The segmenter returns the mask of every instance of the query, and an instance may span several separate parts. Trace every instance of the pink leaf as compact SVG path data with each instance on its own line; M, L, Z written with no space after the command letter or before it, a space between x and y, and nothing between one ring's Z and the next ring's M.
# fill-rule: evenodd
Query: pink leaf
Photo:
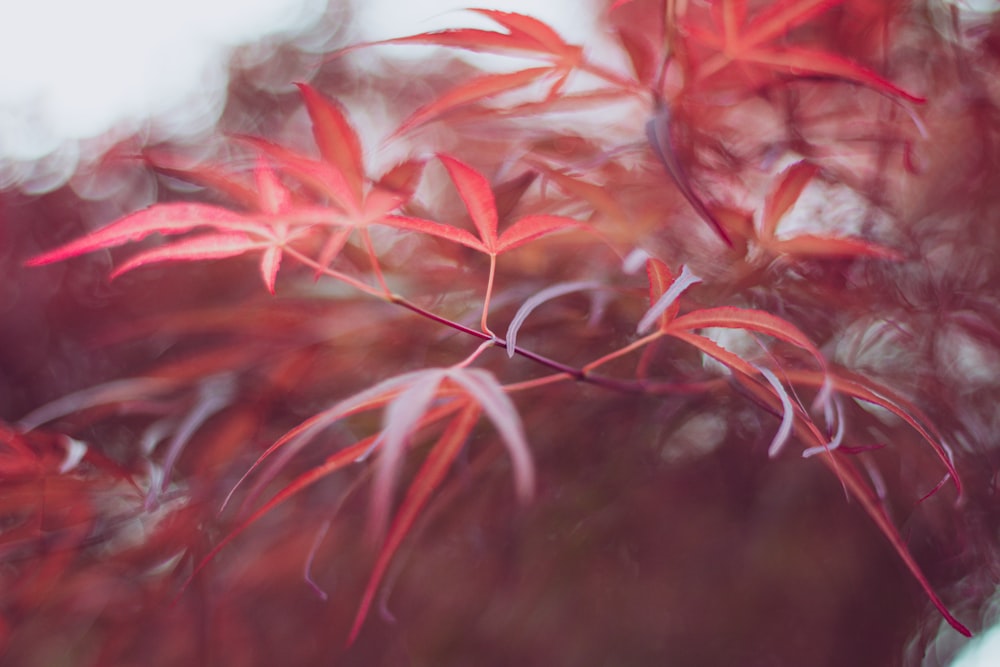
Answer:
M268 214L276 214L289 208L291 204L291 194L279 180L273 171L262 158L255 169L255 179L257 187L259 200L259 207L262 212Z
M340 173L346 183L355 203L360 205L363 195L363 187L365 179L361 145L356 133L340 107L307 84L298 83L312 123L314 137L323 159Z
M553 72L553 68L549 66L532 68L510 73L483 75L445 93L434 101L419 109L399 126L393 136L397 136L438 116L463 105L482 100L525 86Z
M448 377L463 388L483 409L500 434L511 458L515 480L515 485L518 497L523 502L529 501L534 494L535 474L531 455L520 417L515 406L493 374L483 369L454 368L449 370Z
M276 278L282 259L282 247L273 245L266 249L262 256L260 266L262 277L266 287L271 294L275 294L275 288Z
M251 250L257 250L268 246L267 242L254 239L248 235L239 233L229 234L224 233L200 236L179 241L143 252L131 258L112 272L109 278L114 279L127 272L139 267L158 262L191 261L226 258L243 254Z
M533 17L517 13L504 12L490 9L471 9L471 11L487 16L508 29L512 39L527 46L533 45L541 53L547 53L559 59L565 68L573 66L583 51L578 47L567 44L558 33L545 23Z
M214 226L218 228L248 222L248 217L221 207L203 204L170 203L156 205L126 216L107 226L60 247L29 259L25 264L29 266L37 266L60 261L83 254L141 240L154 233L168 235L184 233L201 226Z
M497 254L514 249L533 240L560 230L575 227L580 227L583 223L567 217L552 215L531 215L520 219L505 230L499 237L496 247Z
M422 417L429 408L447 372L439 369L429 369L393 399L385 409L378 462L372 486L371 535L381 537L384 533L391 506L392 488L397 478L404 449Z
M470 166L454 158L441 154L438 157L447 170L458 191L483 242L489 253L493 254L497 253L497 233L498 217L495 200L489 181L481 174Z
M768 448L768 455L772 458L778 455L791 434L795 414L794 405L787 391L771 370L763 367L757 368L771 386L780 400L782 408L782 416L780 426Z
M376 560L348 638L349 644L355 640L366 618L376 592L393 557L435 489L439 486L446 472L470 434L480 414L479 406L470 403L451 421L431 451L412 483L395 517L389 532Z
M377 221L381 224L417 232L427 234L455 242L485 253L490 253L485 244L470 233L468 231L433 221L412 217L389 215Z
M553 299L575 292L598 289L604 286L600 283L595 281L577 281L575 282L557 283L542 290L525 301L518 310L509 325L506 334L506 350L509 358L513 358L516 350L516 339L518 331L530 313L539 306Z
M293 176L316 193L330 198L335 206L345 212L357 212L360 201L355 200L351 185L340 170L334 166L302 155L277 144L256 137L239 135L237 138L269 156L280 166L285 174Z

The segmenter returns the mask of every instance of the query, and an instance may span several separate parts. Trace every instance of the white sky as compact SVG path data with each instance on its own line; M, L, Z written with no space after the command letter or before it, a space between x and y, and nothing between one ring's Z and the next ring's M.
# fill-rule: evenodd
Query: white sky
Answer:
M15 186L31 192L43 192L63 184L79 165L120 138L154 129L159 139L195 135L212 128L222 110L227 79L227 60L235 47L275 34L297 34L316 22L326 9L326 0L44 0L0 0L0 189ZM595 18L574 0L358 0L356 36L366 41L449 27L466 26L493 27L485 18L454 10L471 5L531 13L550 22L568 38L586 39ZM349 6L350 0L331 0L332 11Z

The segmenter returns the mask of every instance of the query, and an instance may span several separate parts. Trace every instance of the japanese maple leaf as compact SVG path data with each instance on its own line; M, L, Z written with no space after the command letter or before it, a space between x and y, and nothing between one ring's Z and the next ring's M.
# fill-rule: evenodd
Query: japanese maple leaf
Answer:
M902 259L902 255L894 250L877 244L854 238L809 234L801 234L785 239L777 239L776 232L780 221L794 205L805 188L820 170L817 166L806 161L801 161L790 166L778 176L776 183L766 198L761 217L759 232L750 226L749 231L753 239L768 254L789 256L795 258L818 258L863 257L897 260Z
M486 321L495 273L497 256L538 238L563 229L582 226L579 221L563 216L539 214L522 217L502 232L498 232L499 216L496 199L489 182L485 176L460 160L440 153L437 157L445 167L461 198L478 233L478 237L464 229L424 219L394 215L385 217L381 222L400 228L428 234L467 246L490 256L490 270L483 311L482 326L483 331L489 333Z
M276 276L286 247L329 217L328 211L319 207L300 206L293 202L291 194L265 162L261 161L254 171L257 197L257 212L244 213L213 205L193 203L174 203L158 204L124 217L83 237L28 260L25 265L37 266L64 260L76 256L141 240L155 233L167 236L183 234L205 227L211 230L141 252L116 268L111 275L112 279L136 268L155 263L227 258L257 251L261 252L260 269L265 285L270 292L274 293Z
M842 2L844 0L777 0L748 19L747 12L747 0L714 0L711 4L711 28L706 28L689 19L682 25L683 32L692 40L717 52L694 69L695 80L704 80L735 62L798 75L806 74L830 77L864 85L884 93L914 102L924 102L922 98L907 92L871 70L841 55L805 47L775 44L778 40L794 28L803 24Z
M368 177L365 169L361 142L341 106L305 83L298 83L311 122L314 139L320 153L318 160L256 137L241 137L246 141L265 153L288 174L297 178L307 187L329 201L328 220L338 229L330 235L316 262L317 274L329 266L344 246L353 230L358 230L369 256L372 267L384 287L378 262L367 231L367 226L383 221L386 216L403 206L412 196L420 177L423 165L420 161L405 161L375 180Z
M462 49L475 52L508 55L547 61L548 64L507 73L487 74L473 79L450 90L416 111L400 125L395 134L401 134L453 110L540 82L549 83L546 100L552 100L561 90L572 73L577 70L588 72L617 86L635 92L638 88L635 83L585 59L582 47L568 43L546 23L527 15L490 9L468 9L492 20L507 32L467 28L440 30L352 46L334 55L340 55L367 46L401 44L423 44Z

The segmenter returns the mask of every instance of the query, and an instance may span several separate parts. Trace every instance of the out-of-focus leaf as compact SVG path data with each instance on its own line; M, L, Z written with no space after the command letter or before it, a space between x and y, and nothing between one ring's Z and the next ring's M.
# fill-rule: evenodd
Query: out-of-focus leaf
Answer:
M637 327L637 333L642 334L648 333L653 327L654 323L658 322L662 331L667 329L679 310L678 298L689 286L701 282L701 278L693 274L686 266L682 266L680 275L674 278L664 263L651 257L647 264L647 271L650 282L650 290L651 306L640 321Z
M474 402L470 402L451 422L435 444L410 486L378 555L348 638L348 643L353 643L365 620L376 592L393 557L433 492L440 484L448 469L467 439L479 417L481 410Z
M445 93L433 101L417 110L398 127L393 136L398 136L443 114L464 105L490 98L509 91L523 87L552 73L552 67L536 67L509 73L483 75L467 82Z
M508 357L511 358L515 357L517 334L523 323L532 312L541 305L553 299L576 292L601 288L601 284L595 281L574 281L576 282L558 283L550 286L533 295L522 304L509 324L505 337L507 345L506 349Z
M802 192L818 171L816 165L803 161L789 167L779 175L777 183L765 199L759 236L762 241L768 241L774 238L778 223L787 212L798 200Z

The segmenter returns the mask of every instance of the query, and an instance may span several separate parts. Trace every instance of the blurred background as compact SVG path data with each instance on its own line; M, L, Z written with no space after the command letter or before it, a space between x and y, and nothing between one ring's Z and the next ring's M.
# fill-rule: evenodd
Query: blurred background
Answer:
M12 422L34 407L98 379L118 376L117 362L85 352L74 332L90 328L94 317L126 319L135 314L116 311L101 279L102 267L72 278L57 272L49 283L24 272L19 263L33 252L163 198L162 183L134 161L145 147L169 146L191 160L219 156L221 133L257 133L276 137L302 131L303 121L293 81L310 81L321 74L359 102L374 101L367 114L353 114L362 136L381 136L392 121L392 110L373 104L383 96L378 82L436 76L418 63L461 56L421 47L373 49L346 55L331 65L325 56L345 46L448 27L493 27L487 20L459 10L468 3L454 0L174 0L170 3L133 0L40 0L0 3L0 280L0 418ZM601 45L599 4L567 0L474 1L474 6L526 12L546 21L571 42ZM960 651L952 667L983 667L1000 664L1000 629L987 632L967 643L946 629L931 648L948 657ZM998 3L987 0L930 3L950 11L967 31L990 24ZM491 60L477 57L475 67L491 68ZM396 95L420 94L400 84ZM58 365L63 357L77 359L72 365Z

